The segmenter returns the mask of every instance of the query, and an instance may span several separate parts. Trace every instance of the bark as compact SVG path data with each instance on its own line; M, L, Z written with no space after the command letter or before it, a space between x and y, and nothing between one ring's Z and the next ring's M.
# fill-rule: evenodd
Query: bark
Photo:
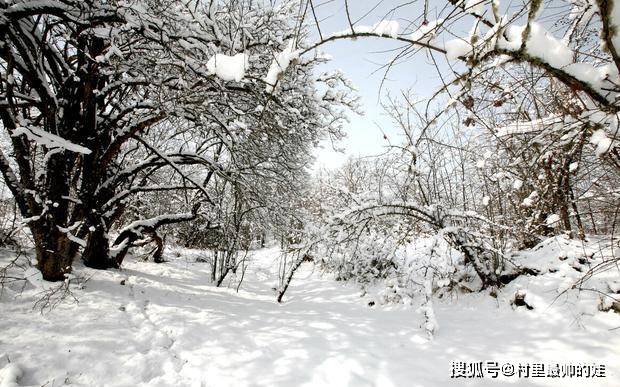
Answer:
M447 242L457 250L463 253L464 259L466 264L471 264L482 283L482 290L494 286L502 286L495 272L499 263L493 256L491 252L485 249L474 240L467 235L463 230L456 230L445 234Z
M155 263L162 263L166 261L163 258L164 245L164 241L157 233L153 233L152 238L153 242L155 242L156 246L156 250L155 250L153 255L153 259Z
M90 233L87 244L82 255L82 259L85 265L92 268L99 269L118 268L119 264L110 257L109 241L106 235L105 230L101 227L97 227L94 231Z
M66 274L71 272L72 264L78 251L77 245L68 238L67 234L60 232L55 224L47 221L45 224L31 227L32 234L34 239L37 262L37 267L41 272L44 280L51 281L63 281Z
M112 267L120 267L129 250L135 244L133 243L147 235L157 235L157 229L165 225L174 224L182 222L194 220L197 216L197 212L200 207L200 202L194 205L191 213L183 214L173 214L166 216L161 216L154 219L142 221L130 228L124 229L115 240L113 244L117 250L111 259L113 262ZM158 251L155 253L160 255L157 259L160 260L163 253L163 241L154 240L158 245Z
M304 255L299 256L289 271L279 291L278 290L277 301L279 303L281 303L285 294L289 287L295 273L297 271L304 261L307 261L309 256L306 254L302 254Z
M68 181L71 169L75 161L76 156L71 152L64 151L50 155L46 167L46 173L41 178L42 191L41 199L45 204L38 220L34 220L30 226L34 240L37 260L37 265L46 281L61 281L65 279L65 274L70 273L73 261L78 252L79 245L70 239L67 228L69 207L67 202L64 198L69 195Z

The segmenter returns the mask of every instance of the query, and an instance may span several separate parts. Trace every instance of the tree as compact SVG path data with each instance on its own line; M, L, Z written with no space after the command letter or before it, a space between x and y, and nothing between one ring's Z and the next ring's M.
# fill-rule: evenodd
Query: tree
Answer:
M489 1L450 1L444 6L408 17L414 26L401 31L397 20L382 20L370 26L359 25L347 11L348 27L343 31L328 35L314 18L321 40L316 46L333 40L374 37L405 42L395 59L384 66L388 71L396 61L424 50L435 64L444 84L422 110L414 106L406 94L404 106L390 106L390 112L405 135L405 143L392 145L406 161L399 164L404 168L393 171L401 187L391 192L366 191L366 195L341 208L343 215L326 221L337 231L321 233L336 244L354 245L345 255L360 258L359 248L372 233L387 234L403 219L423 224L444 236L451 245L462 252L466 262L474 268L484 287L500 285L514 277L503 269L516 238L519 246L532 246L541 236L554 234L564 230L582 238L587 231L580 204L593 204L585 197L593 182L577 170L584 164L598 176L603 176L608 192L605 202L615 202L613 186L618 174L619 149L617 140L619 63L614 43L616 31L612 5L605 2L572 2L558 12L545 11L543 2L533 1L516 8ZM435 21L428 18L433 12L437 15ZM445 55L446 64L438 64Z
M58 2L24 1L0 4L0 50L3 102L0 113L10 147L9 154L0 153L0 169L34 237L38 266L46 280L62 280L81 249L83 262L94 268L119 267L130 246L145 234L152 234L165 225L194 219L198 212L197 199L187 200L183 208L118 227L119 232L113 243L109 238L114 224L124 219L123 214L137 194L193 190L207 206L215 205L207 187L216 178L242 184L248 171L270 171L269 164L285 165L293 174L309 155L305 141L314 144L323 133L338 135L338 124L343 116L339 109L356 101L345 94L319 96L308 74L319 56L301 62L295 81L288 84L285 74L291 62L296 62L295 47L303 38L295 17L297 2L287 1L274 8L265 8L254 2L232 1L228 3L193 1L149 0L128 2L72 1ZM152 184L157 176L170 176L173 184ZM286 136L294 127L298 134L289 142ZM294 98L305 96L299 103Z

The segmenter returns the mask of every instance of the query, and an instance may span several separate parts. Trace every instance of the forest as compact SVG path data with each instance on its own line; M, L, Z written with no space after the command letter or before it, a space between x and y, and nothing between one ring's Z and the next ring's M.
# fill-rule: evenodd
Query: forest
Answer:
M620 2L605 0L0 0L0 386L446 386L451 385L616 386L620 375ZM376 153L345 144L355 138ZM342 154L342 162L328 161L327 151Z

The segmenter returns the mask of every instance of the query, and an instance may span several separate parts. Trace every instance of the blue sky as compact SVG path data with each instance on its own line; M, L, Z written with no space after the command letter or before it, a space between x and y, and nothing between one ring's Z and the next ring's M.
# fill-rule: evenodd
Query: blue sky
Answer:
M398 132L384 114L379 101L388 94L397 95L401 90L409 88L419 97L429 97L441 83L425 52L418 53L415 57L392 68L382 89L380 84L385 72L379 67L392 59L395 54L384 51L403 46L402 44L382 38L364 38L353 41L345 40L333 42L323 46L322 50L332 56L333 60L322 69L340 69L358 87L365 115L361 117L350 113L351 122L344 126L348 137L339 144L346 152L340 153L333 150L329 142L323 143L322 148L316 151L315 170L322 167L331 168L339 167L348 156L363 156L383 153L387 144L384 134L393 142L399 138ZM385 18L398 21L402 30L412 22L417 26L420 22L415 20L421 13L420 4L412 4L385 15L395 6L406 2L402 0L373 1L367 0L350 0L349 4L353 21L370 11L369 15L360 20L356 25L371 25ZM343 0L334 0L317 8L317 12L321 20L321 28L324 35L348 29L348 25ZM376 4L380 4L375 10L371 11Z

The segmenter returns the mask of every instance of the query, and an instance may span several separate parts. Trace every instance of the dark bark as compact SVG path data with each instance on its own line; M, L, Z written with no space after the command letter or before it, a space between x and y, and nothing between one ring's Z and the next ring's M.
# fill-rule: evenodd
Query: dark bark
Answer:
M37 267L41 272L44 280L51 281L63 281L66 274L71 272L72 264L78 251L77 245L68 238L66 234L60 232L54 223L44 223L46 224L31 227L32 234L35 242L35 249L37 261Z
M153 259L155 263L162 263L166 261L163 258L164 245L164 241L157 233L153 233L152 236L152 241L156 244L156 248L153 254Z
M177 215L163 216L158 217L156 221L146 221L134 225L133 227L123 230L115 240L113 245L118 249L111 258L113 267L120 267L130 248L134 246L134 243L145 236L150 236L157 235L157 229L163 226L192 220L196 219L198 210L201 207L199 202L193 208L191 213ZM163 241L160 240L161 244L155 240L158 245L162 249L156 253L163 254Z
M464 230L458 230L445 233L447 242L463 254L465 263L471 264L482 283L482 289L494 286L502 286L495 272L499 262L492 256L492 252L485 249L475 240L467 235Z
M100 226L90 233L87 244L82 255L82 259L85 265L92 268L99 269L117 268L120 266L110 256L109 241L103 228Z
M283 286L279 289L277 297L277 303L281 303L285 294L289 287L295 273L299 268L304 261L308 261L309 255L305 254L299 257L298 257L289 271L285 279L284 278Z
M51 155L46 167L47 173L43 175L41 183L44 187L41 200L46 204L38 220L33 220L30 227L35 243L35 248L37 259L37 265L46 281L61 281L65 279L65 274L70 272L73 261L78 252L79 245L69 238L70 231L67 224L69 207L67 202L64 198L69 195L68 180L69 182L69 171L75 161L75 154L65 151Z

